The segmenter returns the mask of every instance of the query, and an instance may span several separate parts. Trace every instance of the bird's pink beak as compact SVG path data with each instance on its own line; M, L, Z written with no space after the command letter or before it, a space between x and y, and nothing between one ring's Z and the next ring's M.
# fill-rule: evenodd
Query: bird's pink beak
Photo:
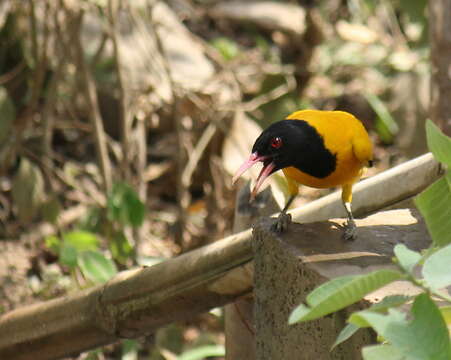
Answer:
M233 185L241 175L254 165L259 162L263 162L269 157L265 156L259 156L255 151L249 158L248 160L243 163L237 171L232 180ZM256 183L251 193L251 200L254 199L258 191L262 185L264 181L272 172L276 165L272 162L263 167L257 178Z

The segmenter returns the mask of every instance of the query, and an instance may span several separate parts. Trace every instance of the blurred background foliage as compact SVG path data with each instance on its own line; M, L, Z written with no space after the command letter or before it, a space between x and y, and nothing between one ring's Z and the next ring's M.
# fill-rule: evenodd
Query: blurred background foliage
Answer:
M202 0L140 1L90 0L3 0L0 4L0 312L107 281L115 272L137 265L148 266L230 234L236 189L230 185L231 174L247 154L260 129L300 108L339 109L352 112L363 121L375 143L376 166L369 175L427 151L424 130L429 100L428 28L425 0L373 0L275 1L255 2ZM181 324L173 324L144 339L125 341L79 356L90 359L186 359L220 358L224 352L223 320L220 308ZM305 189L297 204L315 199L329 190ZM284 186L276 176L273 185L277 196L282 199Z

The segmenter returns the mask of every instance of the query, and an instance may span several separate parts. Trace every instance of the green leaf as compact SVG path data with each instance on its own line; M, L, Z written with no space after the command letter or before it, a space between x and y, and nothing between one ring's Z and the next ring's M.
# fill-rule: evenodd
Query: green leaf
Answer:
M70 244L65 242L62 244L59 255L59 262L63 264L72 268L76 267L77 265L78 252L76 248Z
M88 352L84 358L84 360L98 360L104 358L105 358L105 356L102 348L97 348L99 349L92 350Z
M364 95L366 99L378 117L378 121L376 123L376 127L378 128L378 132L382 139L386 143L390 143L393 141L393 137L398 133L399 127L397 123L386 106L376 95L369 93L365 93Z
M121 360L137 360L138 358L138 354L140 346L138 341L133 339L126 339L122 340L122 355Z
M451 306L445 306L439 308L443 318L448 327L451 327ZM451 332L451 329L450 330Z
M108 196L107 205L109 219L117 221L125 225L130 225L136 227L142 225L145 215L145 205L140 200L135 191L128 185L124 183L115 183L111 192L112 193Z
M390 131L382 120L378 117L375 122L374 125L377 134L381 140L383 144L393 144L394 140L394 136Z
M323 300L327 299L330 295L337 291L339 291L342 287L351 282L359 276L355 275L350 275L336 278L329 281L321 285L315 289L307 296L306 301L310 306L314 306L314 304L320 304ZM307 306L300 304L291 314L289 320L289 324L297 322L295 319L300 319L309 313L310 313L311 309Z
M382 316L386 316L379 313L381 312L376 312L368 310L352 313L348 320L348 322L360 327L371 327L372 325L366 318L364 315L368 313L380 314ZM388 311L389 315L387 316L390 317L392 321L400 322L405 322L406 320L406 314L393 308L389 308Z
M112 239L110 243L110 248L113 258L122 264L124 264L133 254L133 248L132 246L123 232L124 231L118 231L113 234Z
M433 154L437 161L444 163L451 167L451 137L446 136L429 118L426 123L426 134L428 146L429 149Z
M363 360L380 360L382 359L387 360L406 360L406 358L401 354L399 352L393 345L387 345L377 345L364 347L362 350Z
M52 235L45 238L45 243L46 247L56 254L59 253L61 242L59 238L56 236Z
M69 244L73 247L78 251L97 250L99 245L98 240L96 235L92 233L84 231L73 231L63 235L63 239L65 244Z
M347 324L341 331L333 345L332 344L331 350L335 348L335 347L348 339L360 329L360 327L355 325L356 324Z
M425 220L430 234L434 243L439 246L444 246L451 243L451 221L448 220L451 219L451 191L446 178L442 177L417 196L414 201L417 207L420 211Z
M338 277L327 282L314 289L311 293L307 295L306 300L307 304L311 306L315 306L315 305L320 303L329 297L333 293L340 290L344 286L350 283L354 280L360 277L357 275L351 275L347 276Z
M403 244L397 244L394 249L394 252L396 257L399 262L399 264L406 272L411 273L416 264L421 260L421 256L419 253L409 249Z
M13 122L16 116L15 112L15 108L13 103L8 94L7 90L2 86L0 88L0 144L2 144L5 140L9 138Z
M212 46L216 48L220 53L225 60L230 60L237 56L239 53L239 49L236 43L228 38L224 37L218 37L211 42Z
M307 296L306 300L308 307L302 304L297 307L291 314L289 318L289 325L301 321L313 320L346 307L360 300L367 294L393 281L400 279L402 276L401 272L390 270L380 270L368 274L357 276L347 276L334 279L320 286Z
M203 345L205 346L200 346L193 349L188 350L182 353L178 358L178 360L201 360L205 359L209 357L218 357L225 356L225 347L222 345Z
M450 341L446 324L438 308L427 294L420 294L416 298L413 304L412 309L413 320L409 322L398 312L391 310L388 315L384 315L368 311L363 311L352 315L350 320L354 317L361 317L371 325L377 332L381 336L397 349L399 353L407 359L418 360L428 359L441 360L449 360L451 357L451 352Z
M382 300L378 303L374 304L369 308L364 311L379 313L384 313L388 311L391 315L393 319L397 318L400 322L405 320L405 314L392 308L399 306L412 299L412 296L396 295L388 295ZM362 328L371 326L364 317L360 316L361 312L355 312L349 317L348 322Z
M80 253L78 260L78 264L84 276L92 281L96 283L102 283L107 281L111 278L117 273L117 269L113 261L107 258L101 253L97 251L84 251Z
M413 1L409 0L401 0L399 4L403 14L407 14L409 18L409 22L418 22L422 23L426 22L425 9L427 4L427 0L417 0Z
M385 312L391 308L400 306L409 301L412 300L412 296L400 295L389 295L385 297L384 297L381 301L373 305L368 309L369 311L380 312Z
M434 253L429 257L426 260L422 269L422 273L425 281L432 289L436 290L444 288L451 285L451 244Z

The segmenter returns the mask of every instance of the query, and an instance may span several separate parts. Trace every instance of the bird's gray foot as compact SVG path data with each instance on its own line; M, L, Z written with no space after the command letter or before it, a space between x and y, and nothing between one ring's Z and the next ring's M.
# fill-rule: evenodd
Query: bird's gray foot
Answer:
M355 240L357 233L357 228L353 219L348 219L348 221L345 227L343 234L343 239L349 241Z
M273 230L276 232L280 233L285 231L288 229L289 225L292 221L292 219L291 214L287 214L286 212L281 212L278 217L276 221L273 225Z

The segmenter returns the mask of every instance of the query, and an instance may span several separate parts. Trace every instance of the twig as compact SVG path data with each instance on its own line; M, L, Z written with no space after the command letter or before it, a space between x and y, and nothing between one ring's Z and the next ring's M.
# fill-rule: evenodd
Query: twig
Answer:
M278 86L270 91L252 99L251 101L244 103L240 106L240 110L244 111L249 112L253 111L264 104L271 102L284 95L285 95L296 88L296 83L295 79L291 77L287 77L287 83Z
M44 24L43 35L42 43L39 46L37 38L36 19L36 15L34 5L34 0L29 0L30 4L31 20L30 18L31 26L30 24L33 33L32 40L32 52L35 57L36 65L34 76L32 97L29 105L31 112L36 108L38 101L40 94L41 96L42 87L44 80L46 70L47 60L48 60L47 55L49 39L49 27L47 23ZM44 11L44 15L46 18L49 14L50 5L46 0ZM41 52L38 51L42 48Z
M63 0L59 0L58 7L54 13L54 20L55 32L57 36L56 43L57 47L59 51L58 55L63 59L69 61L70 57L74 55L72 43L73 44L77 35L74 31L70 31L70 24L68 24L69 18L69 11L66 6ZM59 15L59 11L63 12L65 16L64 21ZM61 28L63 24L66 28Z
M7 83L13 79L18 75L25 69L26 65L25 61L21 60L18 64L13 67L13 69L6 73L1 75L0 78L0 86L3 85Z
M29 19L30 23L31 33L31 53L33 58L36 62L37 64L39 57L38 49L37 28L36 20L35 1L33 0L28 0L29 9L30 15Z
M102 34L102 38L96 51L93 56L90 64L91 66L91 68L95 68L98 63L99 62L108 39L109 39L109 37L107 33L103 32Z
M49 88L44 107L42 113L43 131L43 135L41 144L43 157L43 161L47 167L51 167L52 161L52 145L51 147L52 142L53 132L55 124L54 113L51 112L55 109L57 98L58 84L62 75L63 63L62 58L59 59L54 75L53 75L50 83Z
M176 243L183 247L184 243L184 230L186 226L187 220L186 210L189 205L191 196L188 190L189 184L186 187L182 180L182 176L186 161L186 152L184 146L185 139L184 128L182 122L183 118L182 114L178 111L179 97L174 97L174 102L172 108L172 116L175 124L178 142L177 166L177 192L178 214L178 223L176 228L177 232L176 237Z
M121 165L123 174L126 180L129 180L130 172L129 162L130 152L130 122L129 109L127 109L127 94L124 87L124 78L121 66L121 56L118 45L117 33L118 29L116 20L119 18L120 2L113 0L108 0L108 18L110 26L110 35L113 46L113 52L115 60L115 65L117 77L117 82L119 97L119 117L121 133L122 152L123 156Z
M144 204L146 202L147 188L147 183L145 180L145 172L147 160L147 153L146 130L146 124L144 119L140 119L138 118L135 130L136 134L135 136L136 140L137 156L136 168L137 180L137 186L138 196ZM146 228L143 226L139 228L133 228L133 235L135 239L135 247L137 250L136 252L137 254L140 248L140 244L145 237Z
M94 138L101 172L103 180L103 187L106 194L110 191L112 184L112 175L110 162L107 149L105 135L96 92L95 85L84 58L83 48L81 42L81 26L84 13L81 9L76 16L72 16L74 24L73 23L73 28L77 35L75 36L76 62L81 77L81 81L83 88L90 120L94 128ZM70 14L67 9L66 10L68 14Z
M188 163L184 169L181 176L181 181L184 187L188 188L190 186L192 175L200 159L206 148L216 132L217 127L214 123L210 123L204 131L194 149L191 153L189 157Z

